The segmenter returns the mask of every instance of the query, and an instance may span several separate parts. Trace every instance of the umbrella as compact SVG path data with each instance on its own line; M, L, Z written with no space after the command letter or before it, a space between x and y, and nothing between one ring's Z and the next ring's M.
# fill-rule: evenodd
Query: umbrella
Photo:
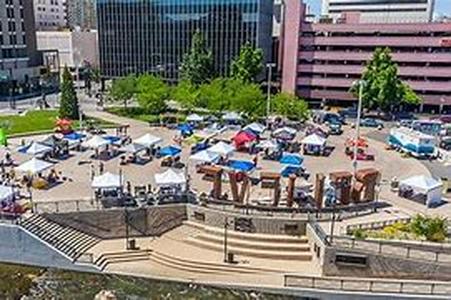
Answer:
M238 113L234 112L229 112L225 114L222 117L222 119L228 121L232 121L241 120L242 118Z
M254 122L244 127L244 130L249 130L258 135L259 135L264 132L264 131L266 128L265 126L259 123Z
M258 145L257 143L257 148L264 149L275 150L279 148L279 144L276 142L272 140L263 140L265 141L261 141Z
M191 114L187 116L186 121L189 122L202 122L204 119L204 117L197 114Z
M166 146L168 147L161 148L159 153L161 157L168 156L175 156L179 154L180 154L181 150L180 148L173 146Z
M186 183L186 179L184 174L182 173L178 173L171 169L169 169L163 173L157 174L155 174L155 181L157 185L162 186L166 186L181 185Z
M95 135L84 143L83 145L84 147L96 149L107 145L111 143L110 142L102 137L98 135Z
M211 152L207 150L204 150L190 156L189 159L194 161L203 162L207 162L209 163L216 162L218 161L220 157L217 153Z
M37 142L33 142L31 145L25 148L20 149L19 152L26 153L26 154L35 155L44 154L52 151L53 149L53 148Z
M131 143L126 145L121 148L120 147L120 151L122 151L135 154L136 153L140 152L146 149L147 148L143 145L135 143Z
M207 149L208 151L216 153L220 155L224 155L227 156L234 152L235 150L235 148L229 144L225 143L221 141L221 142L218 143Z
M316 134L313 134L306 137L302 140L302 144L318 146L325 146L327 139Z
M303 162L303 157L297 154L284 154L280 160L279 162L282 164L293 166L301 166Z
M91 184L92 188L98 189L119 188L122 186L123 180L122 176L114 174L108 172L101 175L94 177L94 178Z
M151 147L161 142L162 142L162 140L161 138L148 133L133 141L135 142L135 143L143 145L150 148Z
M53 166L53 164L42 160L40 160L34 157L30 160L24 163L17 167L17 170L22 172L26 172L34 174L39 173Z

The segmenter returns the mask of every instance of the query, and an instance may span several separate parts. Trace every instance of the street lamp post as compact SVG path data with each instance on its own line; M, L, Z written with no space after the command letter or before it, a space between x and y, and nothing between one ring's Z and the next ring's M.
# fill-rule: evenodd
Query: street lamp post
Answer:
M272 77L272 70L276 65L273 63L269 63L266 65L269 70L268 69L267 88L267 102L266 113L267 117L266 124L268 128L269 126L269 122L271 106L270 102L271 100L271 95Z
M357 171L357 166L358 162L357 161L358 145L358 141L360 137L360 124L361 116L362 104L363 92L363 88L365 84L365 81L361 80L360 80L354 83L359 85L359 92L358 107L357 111L356 130L356 134L354 142L354 146L353 167L353 172L354 176L356 175Z

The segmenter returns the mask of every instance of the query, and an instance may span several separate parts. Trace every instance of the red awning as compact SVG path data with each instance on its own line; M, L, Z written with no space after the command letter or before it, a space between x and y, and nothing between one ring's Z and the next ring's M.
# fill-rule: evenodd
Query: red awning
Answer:
M236 147L239 147L245 144L253 141L256 140L256 136L246 131L242 131L238 133L233 139L234 142Z

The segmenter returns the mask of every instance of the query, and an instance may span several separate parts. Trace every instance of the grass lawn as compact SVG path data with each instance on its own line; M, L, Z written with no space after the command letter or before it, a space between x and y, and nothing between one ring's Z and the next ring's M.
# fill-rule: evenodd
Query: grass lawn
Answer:
M55 122L58 116L58 112L53 110L47 110L45 111L29 111L26 115L22 116L18 115L14 115L0 116L0 126L5 127L7 135L14 135L28 133L47 131L52 131L55 127ZM114 125L114 124L103 120L94 119L94 121L102 126ZM74 124L74 128L78 127L79 122L75 120Z

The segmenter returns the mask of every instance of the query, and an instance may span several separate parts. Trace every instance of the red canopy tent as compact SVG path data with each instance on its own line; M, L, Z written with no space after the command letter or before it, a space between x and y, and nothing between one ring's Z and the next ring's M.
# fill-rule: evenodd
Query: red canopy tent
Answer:
M368 143L366 139L361 137L358 139L357 140L357 147L360 148L366 148L368 147ZM351 138L348 138L346 141L345 146L348 147L354 147L355 145L355 139Z
M237 149L244 146L244 145L257 139L257 136L247 131L241 131L235 135L232 139Z

